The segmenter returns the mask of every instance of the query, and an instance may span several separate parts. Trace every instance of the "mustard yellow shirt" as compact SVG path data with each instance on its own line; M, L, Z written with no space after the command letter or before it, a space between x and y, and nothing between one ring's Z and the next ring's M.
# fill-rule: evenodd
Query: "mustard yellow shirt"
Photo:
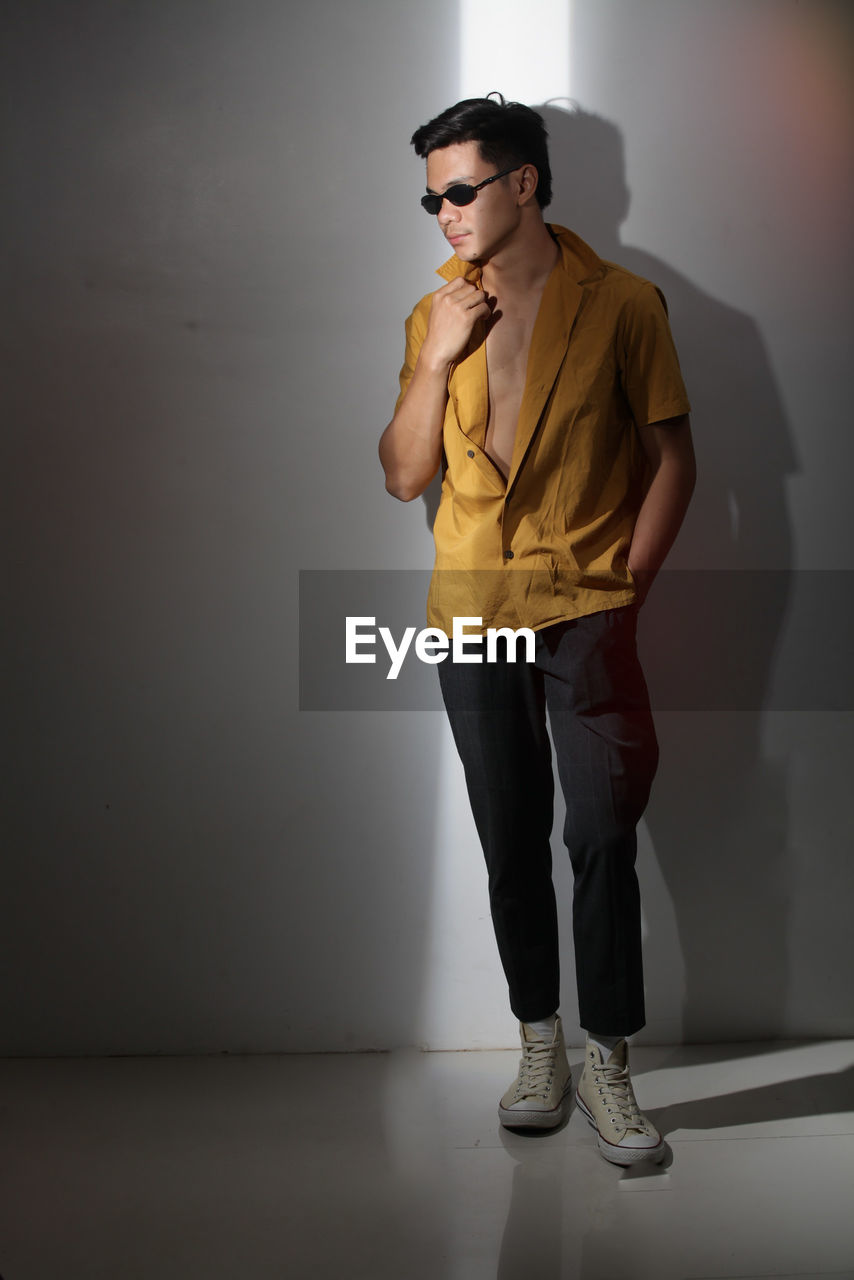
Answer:
M636 427L687 413L690 409L668 323L663 296L655 286L617 265L602 260L574 232L551 226L561 254L546 283L532 335L525 384L508 479L484 451L489 407L484 323L480 322L449 376L443 439L445 463L440 503L434 527L436 558L428 599L428 623L450 634L454 616L481 617L484 627L540 627L634 602L635 592L627 558L636 516L644 494L646 463ZM427 330L432 293L420 300L406 322L406 355L400 378L400 403L409 384ZM437 271L447 282L460 274L479 285L481 269L454 256Z

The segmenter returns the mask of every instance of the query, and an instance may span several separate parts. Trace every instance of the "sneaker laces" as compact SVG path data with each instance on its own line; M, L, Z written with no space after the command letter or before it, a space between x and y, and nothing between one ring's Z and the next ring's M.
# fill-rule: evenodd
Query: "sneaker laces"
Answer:
M538 1097L547 1099L555 1066L555 1045L540 1040L523 1042L523 1055L520 1061L516 1097Z
M636 1101L628 1067L620 1067L614 1064L603 1064L593 1068L593 1080L600 1094L607 1094L606 1107L609 1111L613 1108L619 1115L626 1128L643 1133L647 1132L647 1122Z

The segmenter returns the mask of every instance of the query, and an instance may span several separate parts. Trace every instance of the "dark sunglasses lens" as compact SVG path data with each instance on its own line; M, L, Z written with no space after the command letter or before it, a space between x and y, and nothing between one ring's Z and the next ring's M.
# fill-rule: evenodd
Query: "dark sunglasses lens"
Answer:
M437 215L440 211L445 198L456 207L462 207L473 202L477 193L475 188L467 184L457 184L445 191L443 195L427 194L421 198L421 206L431 215Z
M477 193L474 187L467 184L458 184L450 188L444 193L444 197L457 207L465 206L473 202Z

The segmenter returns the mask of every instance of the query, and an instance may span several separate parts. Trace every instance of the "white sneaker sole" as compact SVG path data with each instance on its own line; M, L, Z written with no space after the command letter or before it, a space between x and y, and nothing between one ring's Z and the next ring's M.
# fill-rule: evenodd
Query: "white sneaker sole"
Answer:
M505 1108L499 1103L498 1113L502 1126L509 1128L525 1128L548 1129L559 1127L565 1121L571 1108L572 1092L572 1083L570 1079L557 1107L549 1110L537 1108Z
M594 1117L576 1091L576 1105L596 1133L599 1150L603 1157L611 1163L624 1166L643 1161L661 1162L666 1153L666 1144L662 1138L655 1147L626 1147L608 1142L599 1131Z

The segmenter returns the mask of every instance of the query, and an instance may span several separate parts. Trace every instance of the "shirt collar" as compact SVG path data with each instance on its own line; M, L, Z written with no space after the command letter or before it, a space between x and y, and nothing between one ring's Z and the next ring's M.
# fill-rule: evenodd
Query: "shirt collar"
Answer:
M563 268L577 283L585 283L604 275L606 269L605 264L590 246L572 231L557 224L547 224L552 235L560 248ZM480 264L464 262L454 255L437 269L437 273L447 281L461 276L475 283L479 283L481 272Z

